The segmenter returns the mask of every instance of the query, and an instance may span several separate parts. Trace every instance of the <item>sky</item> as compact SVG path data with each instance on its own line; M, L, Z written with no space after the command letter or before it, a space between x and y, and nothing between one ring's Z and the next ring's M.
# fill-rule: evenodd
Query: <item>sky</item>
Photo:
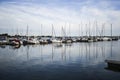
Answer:
M112 25L113 36L114 35L120 35L120 0L0 0L0 34L3 33L7 33L11 35L17 34L26 35L27 29L27 25L28 27L28 34L31 35L51 35L52 33L52 25L54 29L54 35L59 36L65 35L62 33L64 32L69 36L88 35L98 35L103 31L104 31L104 35L110 35L111 27L111 23Z

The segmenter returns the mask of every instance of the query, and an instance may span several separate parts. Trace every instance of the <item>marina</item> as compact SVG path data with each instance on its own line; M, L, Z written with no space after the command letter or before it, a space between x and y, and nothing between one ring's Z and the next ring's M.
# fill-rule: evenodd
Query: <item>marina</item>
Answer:
M120 0L0 0L0 80L120 80Z
M89 37L85 36L81 37L82 36L78 37L54 37L53 39L53 36L22 36L18 35L14 36L11 36L7 34L1 34L0 37L0 45L13 45L11 46L18 45L31 45L44 44L59 43L74 43L78 42L76 43L81 42L79 43L84 42L89 42L87 43L91 42L95 42L106 41L118 41L119 40L119 36L111 36L113 37L109 36L101 36L103 37L99 36L93 36Z
M52 34L47 36L42 33L42 31L41 30L41 35L33 36L29 34L29 29L28 25L27 28L26 35L11 35L7 33L3 34L0 34L0 64L2 64L0 67L0 76L1 74L0 79L5 80L10 80L8 79L17 80L26 80L24 79L31 80L41 80L39 79L46 80L62 80L60 79L67 80L75 80L73 79L80 80L80 79L87 80L94 80L98 79L103 80L112 80L114 79L119 80L120 64L120 58L119 60L120 54L120 49L119 51L120 43L120 36L113 36L112 27L111 30L111 34L108 36L104 34L100 35L100 34L95 36L88 34L89 35L75 36L71 36L69 35L73 33L70 30L68 35L67 35L62 26L62 31L63 35L59 36L56 36L53 24L52 27ZM114 73L114 72L118 72L119 73ZM95 73L97 72L98 74Z

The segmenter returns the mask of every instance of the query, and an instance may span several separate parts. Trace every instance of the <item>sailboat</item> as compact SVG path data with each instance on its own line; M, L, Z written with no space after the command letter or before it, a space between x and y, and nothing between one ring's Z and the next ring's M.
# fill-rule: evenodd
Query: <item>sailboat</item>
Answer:
M9 43L8 44L12 46L14 46L19 45L20 47L21 43L18 36L18 27L17 29L17 35L16 33L15 37L13 37L9 38Z
M103 25L103 30L104 28L102 35L104 32L104 37L101 39L104 41L111 41L112 39L108 37L105 36L105 22Z
M26 38L28 38L23 41L23 45L32 44L39 44L39 42L37 38L33 38L28 36L28 28L29 28L27 24L27 33Z
M43 37L42 36L42 29L43 25L41 23L41 36L39 40L39 43L42 44L49 44L53 42L49 39L51 38Z
M82 21L80 26L80 23L79 25L79 29L78 34L79 32L79 37L77 39L76 37L76 42L81 42L83 34L82 36L83 33L82 30L83 25L82 27ZM81 36L80 37L80 32L81 32ZM80 30L81 27L81 31ZM74 40L73 41L74 43Z
M66 37L66 32L63 28L62 26L62 30L64 37L63 35L62 42L63 43L72 43L74 41L70 38L72 37Z
M53 36L53 32L55 35L55 32L53 24L52 25L52 41L51 39L52 43L62 43L62 40Z

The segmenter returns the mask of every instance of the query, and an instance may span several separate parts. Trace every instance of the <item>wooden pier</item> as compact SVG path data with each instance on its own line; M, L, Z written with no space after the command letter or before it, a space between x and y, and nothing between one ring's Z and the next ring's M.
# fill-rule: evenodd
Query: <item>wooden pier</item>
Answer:
M108 67L109 69L120 70L120 61L116 60L105 60L105 61L108 65Z

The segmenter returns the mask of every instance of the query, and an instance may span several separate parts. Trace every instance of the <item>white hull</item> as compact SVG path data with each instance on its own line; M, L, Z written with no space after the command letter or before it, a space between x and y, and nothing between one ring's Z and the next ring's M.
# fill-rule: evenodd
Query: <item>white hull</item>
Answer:
M62 43L62 40L52 40L52 43Z

